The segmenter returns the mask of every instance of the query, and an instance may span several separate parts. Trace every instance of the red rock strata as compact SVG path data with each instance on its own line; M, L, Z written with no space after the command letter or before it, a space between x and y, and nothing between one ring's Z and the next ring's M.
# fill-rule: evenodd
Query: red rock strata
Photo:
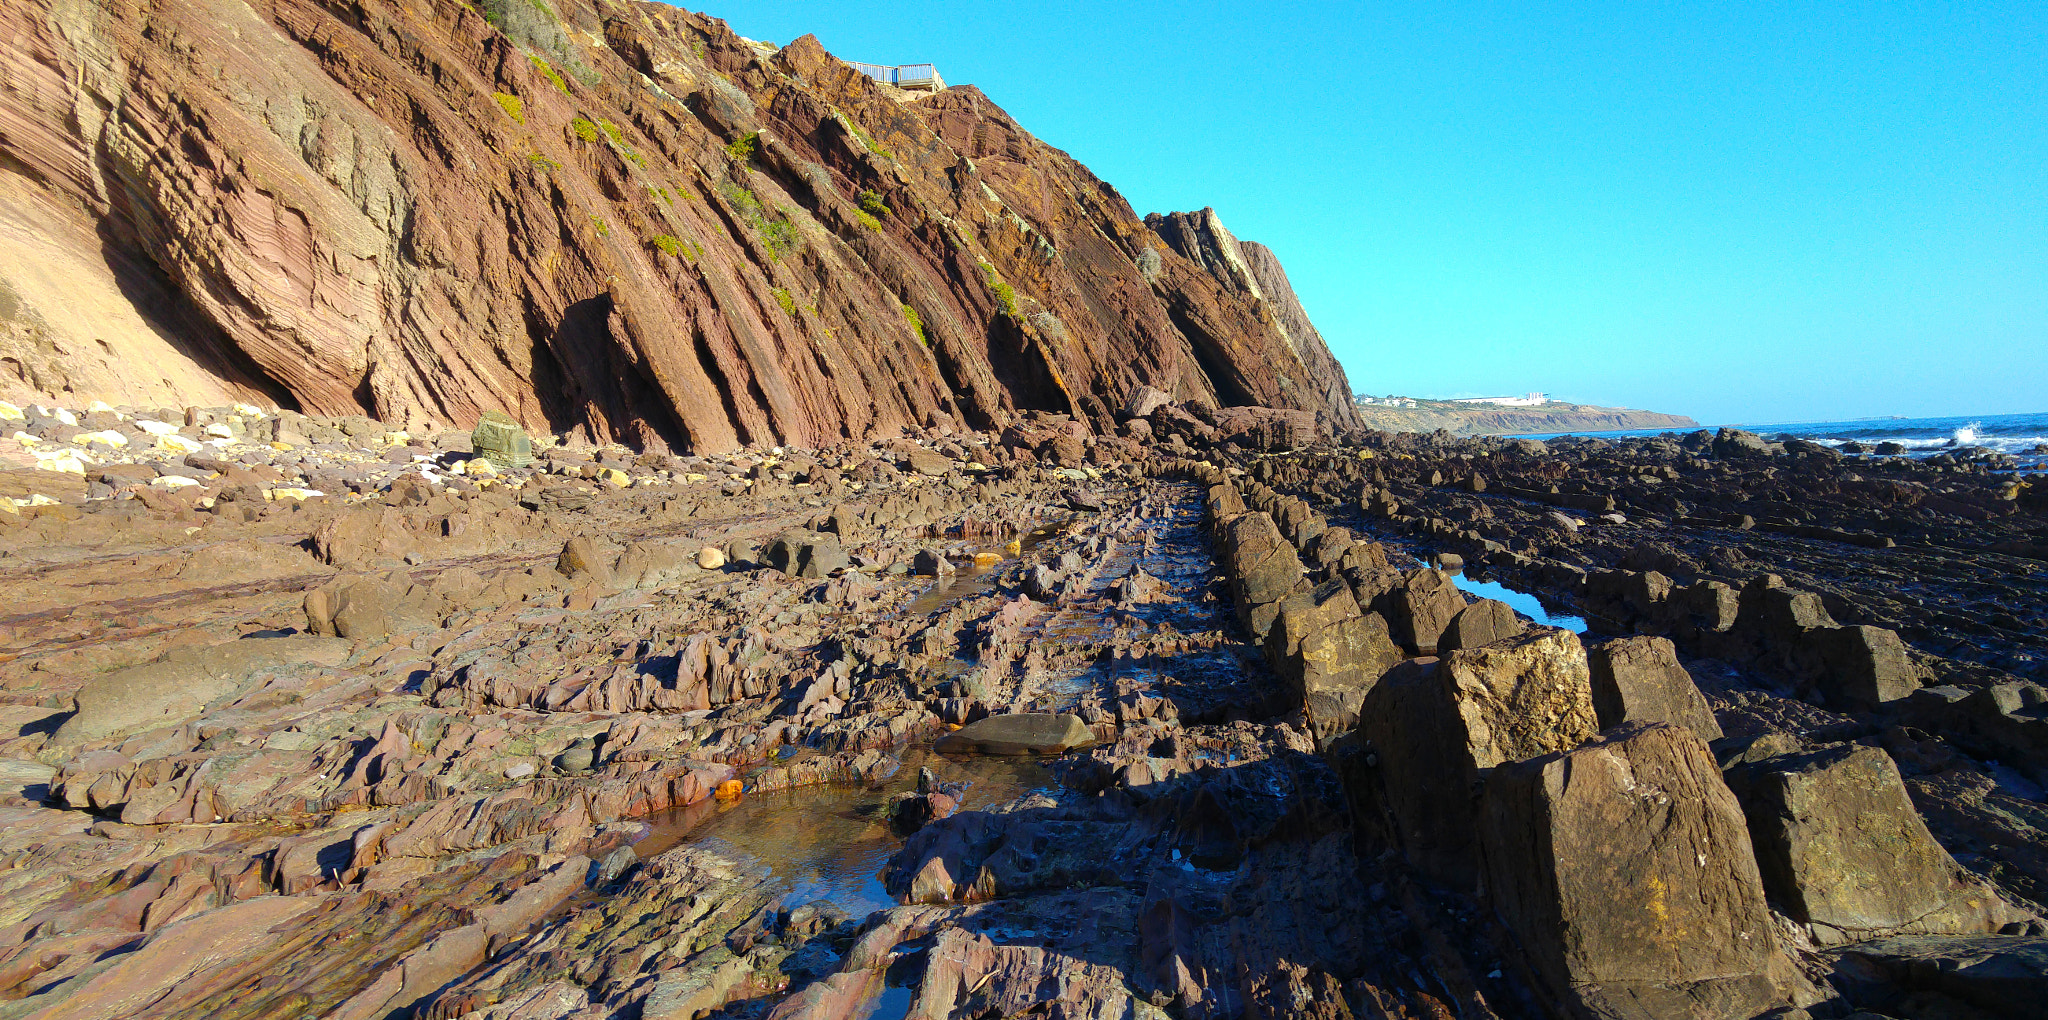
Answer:
M0 396L176 406L265 396L287 409L465 426L496 409L535 429L648 448L716 452L751 443L815 446L940 420L997 429L1028 408L1071 414L1100 430L1142 384L1194 403L1313 410L1333 428L1357 424L1342 371L1296 307L1268 252L1234 274L1205 272L1143 222L1111 185L1029 133L971 85L919 97L870 82L806 37L780 49L742 39L713 17L631 0L321 3L316 0L24 0L0 10L0 239Z

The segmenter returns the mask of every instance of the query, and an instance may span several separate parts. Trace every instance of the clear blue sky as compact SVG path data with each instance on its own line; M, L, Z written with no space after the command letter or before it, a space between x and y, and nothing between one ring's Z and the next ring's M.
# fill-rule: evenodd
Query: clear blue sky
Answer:
M1268 3L732 2L707 10L747 37L782 43L811 32L839 57L883 63L936 62L950 84L975 84L1042 139L1073 154L1147 213L1215 207L1232 231L1278 252L1309 312L1362 393L1447 396L1546 391L1557 397L1686 413L1710 423L2048 411L2048 4Z

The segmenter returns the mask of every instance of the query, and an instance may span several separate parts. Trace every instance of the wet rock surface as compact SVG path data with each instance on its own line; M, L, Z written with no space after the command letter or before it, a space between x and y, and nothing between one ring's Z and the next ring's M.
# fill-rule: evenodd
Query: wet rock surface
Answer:
M134 444L81 487L71 473L27 466L0 522L0 891L0 1016L701 1017L1667 1017L2026 1016L2042 1002L2048 731L2021 600L2011 647L1955 646L1928 628L1973 583L2036 591L2039 570L1985 551L1976 577L1926 567L1967 555L1927 503L1877 502L1847 475L1969 494L1976 472L1680 439L1599 447L1358 434L1325 446L1288 414L1219 416L1160 395L1125 405L1168 443L1137 451L1052 420L998 434L910 429L884 442L681 457L530 436L531 464L455 447L517 448L508 436L414 437L367 420L291 419L307 446L214 435L197 454ZM1814 492L1813 520L1858 509L1893 545L1733 526L1707 509L1757 503L1768 469ZM2039 500L2026 488L1977 525L1988 542L2041 527ZM1874 569L1920 601L1859 600ZM246 435L275 435L284 418L228 407Z

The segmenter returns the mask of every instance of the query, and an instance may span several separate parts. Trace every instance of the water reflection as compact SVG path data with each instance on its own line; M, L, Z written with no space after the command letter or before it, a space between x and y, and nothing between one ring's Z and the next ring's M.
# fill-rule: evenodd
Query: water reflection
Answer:
M1588 628L1585 619L1579 616L1550 614L1536 595L1509 588L1496 582L1473 580L1461 571L1452 573L1452 579L1457 588L1468 594L1505 603L1521 614L1530 618L1540 625L1558 627L1583 635Z
M782 902L791 906L825 899L857 917L894 905L879 879L882 868L903 843L888 827L888 803L893 795L915 789L919 766L932 768L942 782L968 782L962 810L987 807L1053 784L1050 775L1037 760L1026 758L949 757L918 750L906 755L903 768L890 780L871 788L831 785L748 795L733 803L704 801L650 818L652 832L634 847L642 860L681 844L703 845L729 857L766 866L786 889Z

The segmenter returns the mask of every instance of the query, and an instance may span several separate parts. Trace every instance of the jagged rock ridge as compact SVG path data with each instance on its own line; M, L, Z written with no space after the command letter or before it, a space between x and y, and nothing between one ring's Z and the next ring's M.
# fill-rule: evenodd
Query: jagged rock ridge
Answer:
M718 20L661 4L599 0L323 4L314 0L28 0L0 11L0 239L0 396L172 405L261 398L310 412L465 425L496 409L535 429L586 431L592 440L710 452L753 442L813 446L941 417L989 428L1031 408L1072 414L1100 425L1141 384L1189 401L1313 410L1334 428L1357 424L1342 371L1300 311L1270 251L1236 242L1204 213L1204 243L1232 253L1228 266L1196 265L1197 249L1149 230L1114 189L1023 129L972 86L916 97L870 82L806 37L779 50L742 40Z

